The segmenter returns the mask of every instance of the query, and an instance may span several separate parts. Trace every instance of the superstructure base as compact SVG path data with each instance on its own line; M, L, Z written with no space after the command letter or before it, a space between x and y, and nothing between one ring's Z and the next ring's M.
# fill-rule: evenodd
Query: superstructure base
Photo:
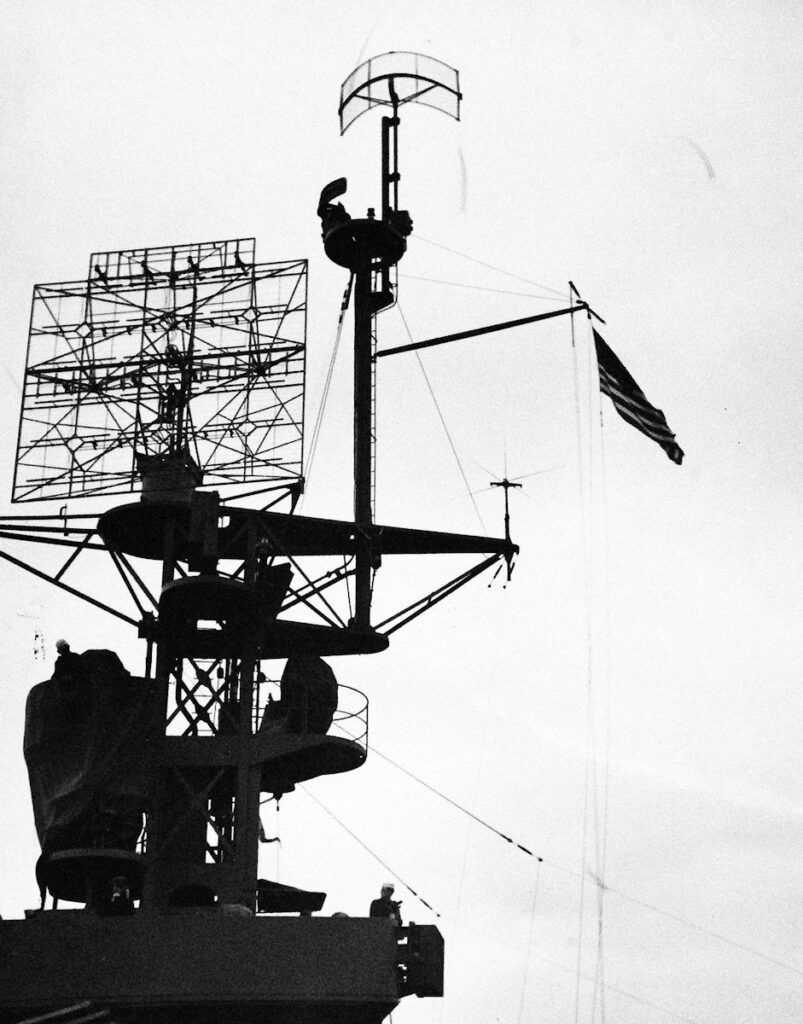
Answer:
M441 995L443 988L443 940L435 926L414 926L398 929L387 919L292 917L236 917L198 912L116 918L100 917L84 911L45 912L27 920L0 922L0 1021L8 1024L86 1001L126 1020L157 1024L186 1021L276 1024L379 1024L406 994Z

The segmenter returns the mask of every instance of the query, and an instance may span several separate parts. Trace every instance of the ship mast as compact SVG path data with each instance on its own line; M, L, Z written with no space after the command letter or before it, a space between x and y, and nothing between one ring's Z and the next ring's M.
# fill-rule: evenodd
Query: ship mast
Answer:
M388 53L360 65L343 83L339 109L342 135L359 115L374 106L391 107L391 116L383 116L381 128L381 215L377 220L374 207L368 209L366 218L352 219L341 204L331 202L346 191L346 178L339 179L324 187L319 204L325 252L333 262L350 270L354 277L354 517L356 532L355 610L353 625L358 631L371 629L372 576L380 561L372 543L375 442L374 429L374 317L396 301L389 274L403 256L413 223L408 211L399 209L399 167L398 154L399 108L403 103L416 102L432 106L459 119L460 95L457 71L438 61L418 54Z
M258 264L250 238L93 254L86 280L36 286L15 470L14 501L98 497L140 490L139 500L109 506L99 514L10 517L0 521L0 541L58 544L73 550L57 572L44 571L0 549L0 557L134 626L148 645L144 678L130 675L113 651L84 651L70 683L81 698L70 711L70 761L56 711L74 695L57 676L39 683L29 699L27 754L42 854L36 869L44 910L47 892L89 910L74 922L71 915L45 914L25 931L0 923L0 1017L23 1010L51 1013L77 984L83 996L159 1024L220 1009L246 1024L346 1018L379 1024L404 995L441 996L444 941L433 925L395 927L389 920L350 918L296 924L268 916L321 910L325 895L257 878L262 793L278 799L299 783L360 768L367 756L368 698L339 684L324 657L381 653L393 633L519 549L505 538L412 529L374 523L375 316L396 301L390 274L405 252L413 220L399 207L398 110L419 102L459 118L458 73L432 57L389 53L362 63L342 84L341 132L373 105L391 109L382 122L380 215L352 218L337 200L347 190L343 177L324 187L318 208L326 255L354 278L353 518L350 522L295 515L302 484L307 261ZM373 578L383 556L472 554L480 561L376 623L371 622ZM131 918L115 932L106 919L115 883L128 884ZM106 562L80 589L62 578L87 553ZM108 558L135 609L130 615L107 602ZM247 488L234 501L269 494L261 508L229 502L215 488ZM278 702L261 664L282 659ZM66 966L43 982L42 961ZM336 559L335 569L307 569L318 558ZM344 610L351 575L356 597L353 612ZM341 601L329 601L328 587L338 585Z

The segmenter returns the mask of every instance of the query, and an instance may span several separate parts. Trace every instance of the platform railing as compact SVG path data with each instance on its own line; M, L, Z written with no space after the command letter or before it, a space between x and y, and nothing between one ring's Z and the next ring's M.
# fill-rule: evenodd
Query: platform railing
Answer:
M335 712L330 734L340 735L351 740L356 743L367 753L368 741L368 697L363 693L355 688L338 684L338 707Z
M325 734L351 740L367 752L368 734L368 697L356 688L338 684L337 689L337 706L334 712L332 722ZM259 729L272 696L277 701L280 696L279 682L275 680L260 680L254 686L253 727L255 732ZM300 734L306 734L302 717L302 726Z
M167 734L204 737L230 735L237 732L238 702L225 700L225 683L205 672L202 678L190 685L184 684L184 690L192 693L191 722L185 713L182 718L174 696L170 703L171 716ZM337 703L331 722L326 730L327 735L348 739L359 745L367 754L368 722L368 697L353 687L337 684ZM281 685L279 680L262 678L254 681L251 711L251 729L256 734L263 726L266 712L274 703L277 727L281 722ZM314 697L310 695L310 706L295 710L292 732L302 735L321 734L322 729L312 727L312 722L320 717L313 708Z

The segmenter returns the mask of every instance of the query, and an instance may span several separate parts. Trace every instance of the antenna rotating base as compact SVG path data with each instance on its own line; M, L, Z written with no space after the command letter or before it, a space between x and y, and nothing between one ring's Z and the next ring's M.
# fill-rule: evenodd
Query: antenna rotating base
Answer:
M336 264L355 272L370 260L374 270L393 266L401 259L406 250L406 241L404 235L384 221L371 218L344 220L324 230L323 238L326 255Z

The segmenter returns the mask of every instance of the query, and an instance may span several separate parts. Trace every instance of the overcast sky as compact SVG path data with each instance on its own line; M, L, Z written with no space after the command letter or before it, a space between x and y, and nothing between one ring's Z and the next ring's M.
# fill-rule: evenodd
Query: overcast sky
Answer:
M373 755L358 773L314 781L265 812L266 831L283 837L263 855L262 874L330 894L324 910L363 914L388 873L368 849L434 906L447 945L446 999L405 1001L396 1016L413 1024L501 1021L737 1024L799 1022L803 1005L800 749L800 351L801 7L793 2L427 2L0 2L1 311L0 498L8 504L33 284L82 278L91 251L255 235L259 259L310 259L307 414L315 422L346 277L323 257L315 207L321 186L343 174L352 215L378 204L379 120L369 113L339 137L337 106L340 83L362 59L391 50L423 51L460 69L464 102L460 124L424 107L405 110L401 130L401 201L416 225L400 273L400 308L415 339L556 308L571 279L607 323L601 331L655 405L663 409L687 456L682 467L618 418L589 383L587 323L576 320L577 366L567 320L456 344L421 358L488 533L502 533L502 501L490 474L530 475L512 496L512 534L523 550L511 585L479 581L396 635L387 654L333 663L339 680L369 693ZM9 918L36 904L36 844L21 748L26 691L50 673L56 636L68 636L74 649L114 647L132 672L142 671L144 650L120 625L7 566L0 601L4 638L0 913ZM481 528L417 359L410 354L379 363L378 520L478 533ZM308 515L350 515L349 359L344 341L304 510ZM544 859L542 866L381 758L383 754ZM390 607L417 577L388 563L377 580L377 608ZM398 309L379 317L381 346L408 340ZM436 921L399 883L406 919ZM35 633L44 635L46 660L34 658ZM319 801L369 848L361 846L315 802ZM597 902L604 844L604 901Z

